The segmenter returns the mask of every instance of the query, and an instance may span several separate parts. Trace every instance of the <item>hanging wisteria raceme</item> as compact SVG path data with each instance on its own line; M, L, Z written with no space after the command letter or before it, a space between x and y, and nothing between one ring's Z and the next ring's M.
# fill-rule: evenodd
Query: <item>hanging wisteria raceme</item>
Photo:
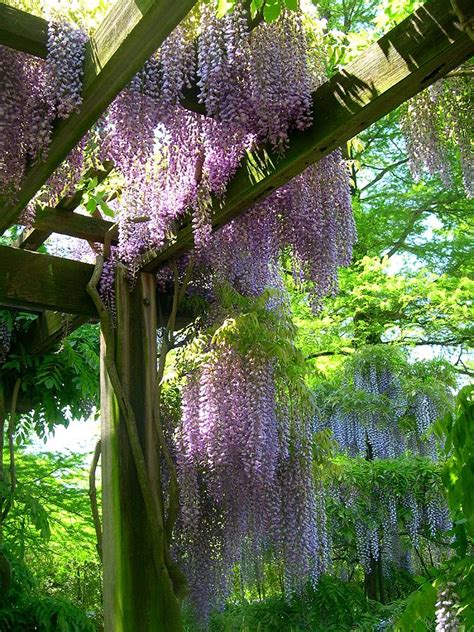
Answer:
M412 388L415 383L402 376L404 371L416 370L416 363L411 370L408 364L403 371L388 356L379 353L376 347L372 347L372 357L369 348L359 362L356 355L353 363L348 364L349 370L346 383L322 401L315 422L315 430L329 428L341 449L351 455L372 458L391 458L399 456L408 451L416 454L429 456L437 460L437 445L432 429L435 422L448 409L451 397L448 387L439 382L439 388L434 390L430 381L417 378L416 389ZM350 397L346 398L348 386L350 390ZM423 362L418 366L423 369Z
M52 112L59 118L67 118L73 113L78 111L82 103L82 79L85 45L87 41L87 35L82 31L64 20L58 21L53 19L48 21L48 50L46 67L48 87L48 99L51 105Z
M235 10L218 20L212 1L202 7L197 39L195 25L185 23L179 26L118 96L93 132L99 142L101 160L111 160L123 179L122 192L113 205L119 227L118 259L129 266L132 277L141 255L149 249L160 249L181 223L191 218L197 251L207 251L201 262L219 279L231 280L242 291L255 295L269 285L281 287L278 258L285 248L293 253L298 279L312 282L315 307L321 297L336 290L338 266L349 263L355 233L350 204L348 174L339 151L327 157L222 231L211 248L211 199L225 197L226 188L246 152L267 141L278 153L285 149L290 129L305 129L312 121L311 90L322 81L310 69L305 31L298 13L284 10L278 20L270 24L263 22L251 30L248 12L243 2L237 2ZM19 187L27 156L40 158L46 155L53 119L67 117L80 107L85 38L84 33L56 18L49 22L47 62L24 62L19 54L10 52L35 81L23 81L11 62L5 65L11 73L11 97L5 92L13 117L35 120L35 128L17 157L9 156L10 180ZM37 202L53 206L63 197L71 193L84 172L91 143L86 138L81 141L26 211L22 221L32 223ZM179 105L184 93L195 81L205 114L188 111ZM29 117L18 116L15 100L28 103L20 91L26 85L34 85Z
M458 155L466 194L471 198L474 194L474 154L471 143L474 116L471 81L467 78L460 76L440 80L416 96L409 102L401 120L401 127L406 141L410 168L414 177L417 181L422 178L425 171L432 175L439 175L446 186L451 186L453 175L448 151L455 149Z
M440 557L449 555L450 537L448 533L452 526L446 500L441 491L442 487L440 473L433 465L428 468L428 461L413 462L408 470L406 461L390 461L385 465L367 461L348 461L345 465L340 476L326 484L324 491L324 501L332 544L331 556L347 555L347 541L340 536L349 530L354 532L355 556L366 572L370 572L373 562L381 560L384 572L389 575L392 566L403 567L407 555L411 555L414 547L420 547L421 541L430 543L431 554L438 550ZM424 468L425 480L416 477L420 467ZM417 565L420 561L415 557L411 563Z
M2 115L0 122L0 194L10 197L19 189L27 164L46 157L49 146L53 121L56 117L67 118L81 106L81 95L82 70L86 37L82 31L62 21L50 20L48 32L48 51L46 61L0 46L0 108Z
M285 10L274 24L261 23L250 33L248 13L239 2L234 11L218 20L213 2L202 7L197 51L185 25L176 30L110 108L102 129L105 134L103 157L112 159L125 180L124 190L116 209L119 226L119 258L130 266L148 248L160 249L179 224L191 214L197 251L207 251L198 261L219 278L233 282L240 291L255 295L269 285L280 286L278 256L287 247L294 253L300 279L313 281L316 306L318 298L335 290L337 265L346 265L350 259L355 232L350 203L348 174L339 151L333 154L224 229L211 241L211 200L213 196L222 197L244 154L258 143L268 142L279 152L285 148L290 128L305 129L311 122L311 91L322 79L311 74L307 57L306 37L297 13ZM197 81L200 101L206 110L206 116L185 110L179 105L180 99L193 80Z
M243 294L258 295L268 286L280 287L279 257L283 251L289 250L293 256L295 278L312 282L311 294L315 307L319 306L319 299L337 290L337 267L349 264L356 235L351 206L348 173L339 150L309 168L255 207L217 232L205 253L206 260L219 279L231 282Z
M278 394L271 360L252 352L242 353L226 344L215 349L206 362L189 376L183 390L183 413L177 439L178 444L177 461L181 493L181 511L178 537L183 546L180 556L187 574L191 599L197 611L205 618L211 608L224 598L229 588L233 566L240 561L245 551L259 552L270 547L284 564L288 589L298 589L310 578L316 579L326 566L328 554L320 552L320 540L326 542L325 517L316 501L312 474L309 436L304 431L304 421L300 420L300 431L296 431L298 420L293 420L294 428L290 430L290 418L279 413Z
M415 96L408 104L407 110L402 120L402 129L406 139L410 166L413 176L417 181L422 178L426 169L430 175L439 175L446 186L451 186L451 171L449 163L445 158L446 149L443 145L443 141L440 134L437 107L438 107L435 88L431 87Z
M452 582L448 582L443 588L438 591L438 596L436 604L436 632L457 632L460 628L460 622L457 616L456 607L459 603L459 596L454 592L455 584Z
M22 140L22 119L24 99L25 83L23 79L23 62L24 56L0 45L0 110L1 114L0 121L0 192L6 196L19 187L25 168L25 149Z

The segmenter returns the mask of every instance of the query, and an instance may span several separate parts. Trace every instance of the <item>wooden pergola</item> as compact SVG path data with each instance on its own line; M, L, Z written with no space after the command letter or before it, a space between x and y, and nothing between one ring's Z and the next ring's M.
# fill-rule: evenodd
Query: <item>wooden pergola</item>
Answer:
M214 201L212 225L218 229L385 115L466 61L474 51L472 32L474 5L469 1L430 0L313 93L313 126L303 132L293 132L285 156L277 157L266 147L242 164L228 188L224 201ZM101 369L104 599L107 632L174 630L172 619L163 615L162 588L155 580L147 515L126 430L107 371L104 362ZM23 209L149 57L196 4L196 0L118 0L87 45L83 85L83 104L80 111L55 126L48 157L28 170L14 205L0 199L0 235L17 222ZM113 222L77 213L83 195L80 191L52 208L39 209L32 228L23 230L16 246L0 246L0 306L34 312L38 317L25 344L32 353L42 353L59 340L67 324L67 331L97 318L97 310L86 289L95 266L35 252L53 232L103 244L113 232ZM121 379L135 413L141 445L150 477L157 473L156 455L151 453L153 429L151 385L156 382L156 355L157 303L165 299L157 294L154 273L162 266L193 248L192 226L187 223L160 252L149 252L143 259L136 288L130 292L123 274L117 280L117 346L115 354ZM0 44L43 58L46 57L47 21L0 3ZM183 107L203 113L195 88L188 91L182 101ZM97 175L101 179L114 167L108 163Z

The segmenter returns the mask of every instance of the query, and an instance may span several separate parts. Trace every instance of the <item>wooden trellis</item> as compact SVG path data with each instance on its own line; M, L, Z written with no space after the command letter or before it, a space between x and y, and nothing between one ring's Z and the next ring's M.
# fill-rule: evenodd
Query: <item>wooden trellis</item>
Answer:
M292 133L288 149L282 158L274 155L264 147L241 166L228 187L224 202L213 201L213 227L224 225L370 125L468 59L474 51L474 42L460 24L459 11L463 12L462 24L473 24L474 6L469 1L456 2L456 15L449 0L430 0L313 93L314 125L306 131ZM101 380L103 408L103 483L105 615L107 632L164 630L176 632L174 617L163 609L162 592L167 585L154 582L153 555L145 534L151 532L123 417L104 365ZM87 46L81 110L55 127L47 160L30 167L14 205L0 199L0 235L17 222L21 212L67 155L163 41L195 5L197 0L118 0ZM39 210L32 228L22 232L16 247L0 246L0 306L36 312L39 316L25 343L31 352L43 352L67 331L97 317L97 310L86 289L94 266L34 252L53 232L102 243L113 225L110 221L77 213L83 196L80 192L53 207ZM150 252L143 258L140 277L133 293L125 293L126 282L119 273L118 292L118 343L114 352L122 382L131 398L137 420L139 436L149 475L156 475L156 456L150 453L150 438L153 434L150 392L156 375L156 301L164 303L165 297L155 295L152 273L194 246L191 225L183 225L173 240L159 252ZM46 57L47 22L0 3L0 44L40 57ZM182 106L202 113L195 86L186 93ZM100 180L114 167L106 164L96 175Z

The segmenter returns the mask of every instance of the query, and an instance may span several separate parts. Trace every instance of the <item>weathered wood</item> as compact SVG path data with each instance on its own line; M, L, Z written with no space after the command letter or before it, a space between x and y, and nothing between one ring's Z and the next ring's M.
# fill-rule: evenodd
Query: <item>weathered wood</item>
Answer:
M122 90L169 34L193 7L197 0L181 0L177 2L169 0L117 0L96 32L87 45L85 55L83 87L83 103L80 111L66 120L59 121L54 131L47 159L35 165L27 172L15 204L9 206L5 200L0 200L0 234L17 221L22 210L74 147L97 120L118 93Z
M42 311L46 309L89 317L96 317L96 311L92 302L86 291L87 284L92 274L93 266L88 264L5 246L0 246L0 305L30 311Z
M27 352L34 355L44 353L52 348L65 337L82 325L91 319L86 316L73 316L47 310L38 316L38 317L31 325L28 331L20 341L21 345L27 350Z
M45 59L47 52L48 26L48 22L42 18L6 5L0 2L0 44Z
M18 240L17 245L21 249L36 250L52 233L56 233L86 240L90 242L96 242L103 243L107 232L113 226L112 222L103 219L71 212L66 212L61 208L52 208L38 209L33 224L33 228L22 232Z
M135 630L142 632L179 632L180 623L172 618L172 607L168 608L155 565L151 544L152 538L131 449L125 421L122 415L106 370L106 354L112 354L120 376L120 380L135 414L140 440L154 489L158 489L159 484L157 459L158 453L154 427L153 407L157 376L155 279L152 275L142 275L131 293L123 268L118 270L116 286L116 334L115 349L106 349L104 338L101 339L102 484L103 531L102 548L104 567L104 615L106 632L128 632Z
M289 147L281 159L269 151L259 159L249 157L239 169L229 186L223 203L214 202L213 227L217 228L230 221L297 175L382 117L465 61L474 51L474 42L461 30L449 0L435 0L425 4L412 15L383 37L343 70L321 86L313 95L313 127L303 132L296 132L291 135ZM154 271L171 259L181 255L193 246L192 225L185 225L175 240L158 253L149 253L144 260L143 271ZM474 4L471 4L470 15L474 13Z

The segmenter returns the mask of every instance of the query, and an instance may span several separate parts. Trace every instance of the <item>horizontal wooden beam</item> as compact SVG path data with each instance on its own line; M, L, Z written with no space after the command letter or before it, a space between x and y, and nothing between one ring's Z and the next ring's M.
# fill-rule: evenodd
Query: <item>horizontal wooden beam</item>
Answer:
M89 296L86 289L93 272L94 266L89 264L6 246L0 246L0 306L25 311L40 312L39 319L22 341L31 353L44 353L63 337L85 322L95 321L97 317L96 309ZM167 322L172 307L173 299L171 295L158 292L157 297L161 317L160 322ZM177 329L185 328L194 320L194 315L180 311L177 317Z
M450 0L434 0L427 3L368 49L354 61L313 93L313 126L303 132L296 132L291 135L289 147L282 158L272 155L270 151L248 158L239 169L229 186L223 203L214 202L213 225L215 229L227 223L319 160L462 63L474 53L474 43L460 27L452 11ZM193 247L192 225L186 225L179 232L176 239L160 252L148 253L143 262L143 271L154 271L170 260L180 256ZM473 17L474 4L470 4L468 16Z
M7 5L0 2L0 44L38 57L45 58L47 54L48 28L48 22L44 19Z
M0 246L0 306L9 307L30 311L52 310L94 318L96 314L96 310L86 290L87 284L92 276L93 265L6 246Z
M29 168L14 204L9 205L6 199L0 199L0 234L17 221L22 210L79 141L98 119L115 97L126 85L192 8L198 0L117 0L96 32L87 44L85 54L83 88L83 103L80 111L66 120L59 121L54 131L47 159Z
M19 248L31 250L36 250L52 233L56 233L86 240L90 242L96 242L103 243L107 232L113 225L113 223L97 217L70 212L66 212L61 208L44 208L37 211L32 229L23 231L18 240L17 244Z

